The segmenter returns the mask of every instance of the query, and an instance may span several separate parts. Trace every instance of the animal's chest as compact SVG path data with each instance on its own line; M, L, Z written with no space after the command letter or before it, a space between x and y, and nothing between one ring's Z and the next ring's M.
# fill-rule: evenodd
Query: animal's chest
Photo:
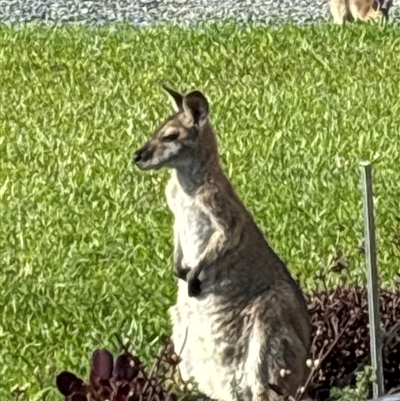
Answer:
M214 231L214 227L210 217L200 203L196 196L192 196L185 193L181 188L177 187L171 193L167 193L168 203L175 217L174 229L178 235L183 257L183 264L188 267L192 267L196 266L200 256L208 244L210 237Z

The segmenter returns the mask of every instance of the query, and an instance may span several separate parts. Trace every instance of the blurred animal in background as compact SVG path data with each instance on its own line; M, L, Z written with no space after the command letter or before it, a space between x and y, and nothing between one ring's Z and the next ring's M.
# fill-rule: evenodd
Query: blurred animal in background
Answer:
M393 3L393 0L330 0L329 4L331 13L335 23L340 24L359 20L362 21L378 21L382 19L388 19L389 15L389 11Z

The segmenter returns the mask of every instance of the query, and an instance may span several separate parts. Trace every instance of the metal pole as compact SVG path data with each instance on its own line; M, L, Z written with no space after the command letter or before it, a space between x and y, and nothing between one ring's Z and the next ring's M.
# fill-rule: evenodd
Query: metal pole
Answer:
M365 246L365 250L367 270L367 281L368 303L370 334L370 346L372 367L376 375L376 379L373 383L373 397L377 398L383 395L384 391L383 365L382 360L382 342L380 326L378 287L379 287L376 251L374 212L372 181L372 167L370 161L360 161L362 177L363 207L364 215Z
M400 401L400 393L396 393L396 394L387 395L382 397L378 399L368 400L371 401Z

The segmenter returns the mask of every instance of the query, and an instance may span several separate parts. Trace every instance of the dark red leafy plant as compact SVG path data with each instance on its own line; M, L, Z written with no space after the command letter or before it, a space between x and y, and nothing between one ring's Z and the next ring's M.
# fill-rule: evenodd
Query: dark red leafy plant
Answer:
M365 365L370 364L370 341L368 325L368 314L367 293L365 289L358 287L349 287L315 292L307 297L308 307L312 320L314 342L312 348L312 359L319 359L319 367L315 370L309 385L309 393L315 401L324 401L329 395L329 389L334 386L341 387L355 384L356 372L362 369ZM381 326L383 341L383 354L385 385L386 392L400 387L400 291L379 290ZM324 357L324 355L328 349L329 353Z
M61 372L56 379L56 385L67 401L177 401L178 397L174 393L170 393L163 388L163 382L166 377L166 372L175 368L180 361L179 357L175 352L171 342L167 341L160 356L158 356L151 372L147 375L143 365L138 357L133 355L125 348L124 352L116 358L115 362L111 353L105 349L96 349L92 355L89 381L85 381L68 371Z
M285 401L298 401L302 399L317 401L324 401L328 399L331 387L343 387L355 384L357 372L370 363L370 341L368 325L368 314L367 293L365 289L357 287L341 288L315 292L306 297L313 327L313 340L309 364L311 371L307 380L299 391L296 398L283 393L281 389L271 383L270 385L273 390L282 395ZM386 394L400 391L400 290L394 291L380 290L380 305L385 385Z

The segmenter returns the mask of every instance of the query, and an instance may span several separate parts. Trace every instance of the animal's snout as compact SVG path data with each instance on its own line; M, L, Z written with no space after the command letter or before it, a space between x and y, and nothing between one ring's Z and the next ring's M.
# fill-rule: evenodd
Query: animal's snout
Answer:
M390 17L389 16L389 8L387 7L382 7L381 9L382 15L386 18Z
M142 148L140 149L134 153L133 158L133 162L135 163L144 162L150 159L151 157L151 152L146 148Z
M374 10L379 10L384 17L387 18L389 17L389 11L392 5L392 0L375 0L373 6Z
M143 151L139 150L135 152L133 156L133 162L136 163L140 161L142 157L142 152Z

